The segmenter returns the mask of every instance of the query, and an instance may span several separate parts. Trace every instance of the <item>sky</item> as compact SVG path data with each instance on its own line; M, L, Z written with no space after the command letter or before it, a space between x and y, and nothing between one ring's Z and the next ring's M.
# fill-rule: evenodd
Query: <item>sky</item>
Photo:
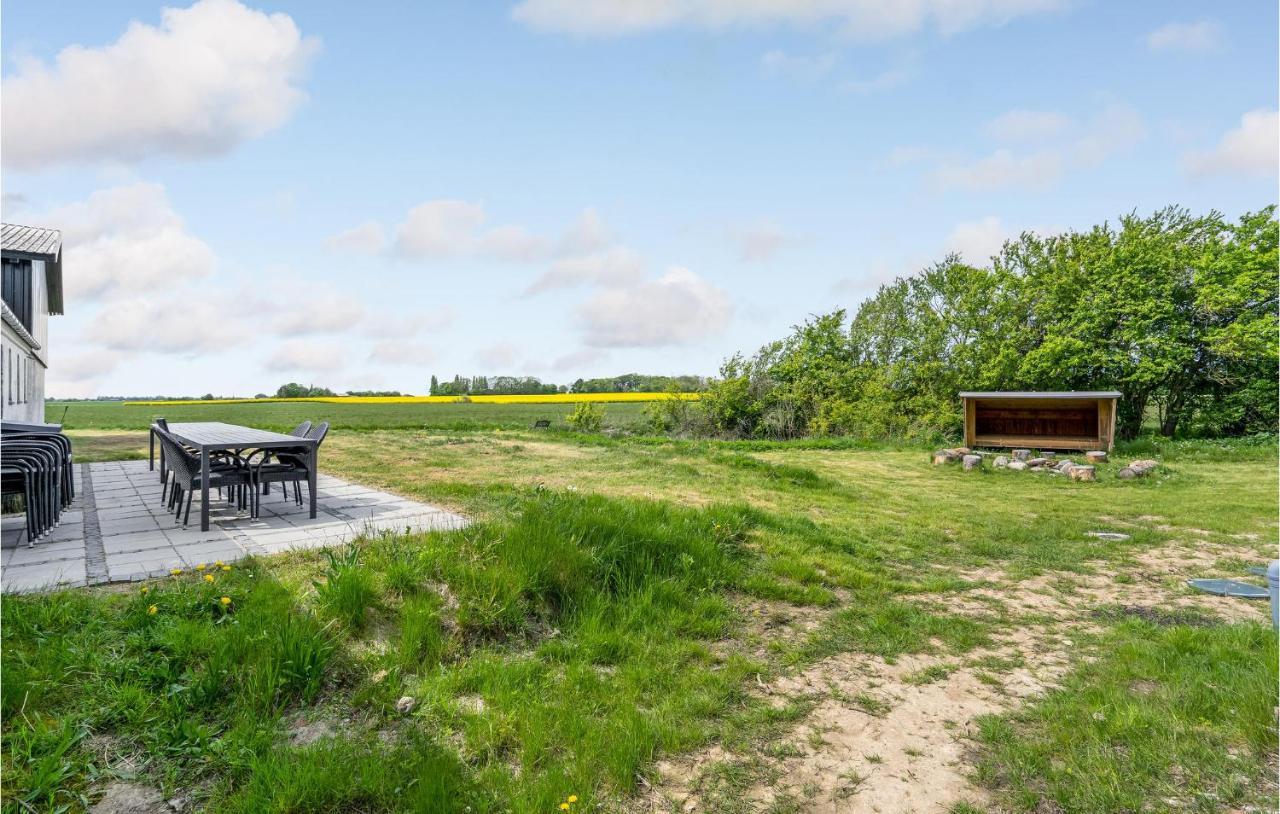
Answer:
M1107 2L1100 0L686 0L367 3L200 0L192 5L11 0L3 5L0 137L4 220L63 230L66 315L51 319L48 396L253 395L292 380L336 389L425 393L430 375L531 375L555 382L630 372L713 375L727 356L781 337L808 316L856 306L884 284L955 253L981 265L1012 235L1078 228L1174 204L1234 216L1277 202L1277 3Z

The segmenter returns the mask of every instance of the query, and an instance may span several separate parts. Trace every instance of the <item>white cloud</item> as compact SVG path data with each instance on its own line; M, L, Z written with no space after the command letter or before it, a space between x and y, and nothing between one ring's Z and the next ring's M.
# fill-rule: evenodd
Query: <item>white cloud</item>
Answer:
M449 327L456 319L456 312L451 306L445 306L430 310L423 310L411 315L397 316L380 311L376 316L366 319L362 332L367 336L380 339L406 339L424 332L439 330Z
M343 361L342 347L334 343L295 339L291 339L277 345L264 364L264 369L275 372L332 372L342 367Z
M1000 149L988 156L969 163L945 164L934 172L934 180L937 186L943 189L956 188L975 190L990 190L1010 187L1045 188L1057 181L1063 170L1063 161L1061 155L1055 151L1044 151L1024 156L1019 156L1006 149Z
M529 262L545 256L549 248L546 240L532 233L520 226L508 225L497 227L488 231L479 238L478 252L483 255L504 260L518 262Z
M601 250L611 244L614 239L611 230L595 208L587 207L561 238L558 243L557 252L562 255L584 254Z
M733 309L727 293L685 268L673 267L657 279L623 287L602 289L579 307L579 315L586 330L585 343L593 347L656 347L685 344L722 332L729 322Z
M365 317L365 308L361 301L350 292L341 291L328 287L318 287L311 285L304 298L284 296L270 299L255 310L274 334L287 337L346 332L360 323Z
M999 252L1010 235L1001 219L996 216L988 216L976 221L959 223L946 238L944 249L949 253L954 252L960 254L967 263L985 265L991 257Z
M1168 23L1149 33L1146 39L1148 48L1153 51L1168 51L1202 53L1217 51L1225 45L1225 32L1220 24L1212 20L1201 20L1189 23Z
M517 366L521 357L520 348L510 342L500 342L478 350L474 355L475 360L487 368L494 369L510 370Z
M1277 173L1277 152L1280 141L1280 111L1260 109L1243 114L1240 126L1227 132L1216 146L1208 151L1192 153L1184 157L1183 163L1186 170L1194 175L1229 174L1266 174L1273 175Z
M870 78L844 80L837 87L843 93L861 95L877 93L893 89L905 84L915 77L917 70L914 66L898 66L884 71Z
M416 258L435 258L452 256L473 250L476 242L476 233L486 219L483 207L479 204L456 200L441 199L424 202L410 209L404 221L397 227L395 249L401 255Z
M1116 103L1109 105L1090 119L1085 128L1085 132L1072 145L1073 157L1077 164L1087 167L1095 167L1114 155L1130 150L1146 138L1147 130L1140 113L1128 105Z
M333 251L375 255L381 253L387 247L387 240L384 227L379 222L369 221L325 239L325 247Z
M763 55L760 66L768 76L781 77L799 81L814 81L827 75L835 68L839 60L838 55L830 52L814 56L802 56L790 55L780 50L772 50Z
M410 366L428 363L436 358L435 351L428 345L424 343L408 341L386 340L375 344L372 348L368 357L368 361L394 365L401 365Z
M111 350L185 355L216 352L244 343L248 334L243 316L234 309L235 299L215 292L188 290L189 296L139 297L117 300L98 310L85 328L84 338Z
M601 252L579 256L567 257L557 261L537 278L525 291L526 296L551 290L587 284L604 285L621 285L638 281L643 275L643 261L639 254L627 247L617 246Z
M1001 142L1036 142L1055 137L1066 131L1072 123L1070 118L1060 113L1052 111L1011 110L990 121L984 126L984 131L989 137Z
M50 372L51 377L56 375L60 382L69 383L77 383L99 379L113 371L119 364L122 355L103 349L91 349L69 354L56 353Z
M945 35L985 25L1001 25L1017 17L1060 7L1059 0L830 0L762 0L758 2L726 2L722 0L636 0L608 3L591 0L524 0L512 10L513 19L534 29L584 36L617 36L647 32L677 26L717 30L726 28L783 25L810 27L829 23L839 27L844 35L860 39L881 39L915 33L932 26Z
M61 51L53 64L25 59L0 85L5 107L2 126L3 163L20 169L37 169L65 162L136 161L162 154L196 156L223 154L241 142L282 126L306 96L299 86L318 47L316 39L304 38L288 14L264 14L232 0L201 0L187 9L164 8L160 27L133 22L115 43L99 47L69 46Z
M32 218L33 223L61 229L68 266L65 283L68 298L73 301L148 293L174 288L212 273L216 258L209 246L188 232L181 217L171 208L163 185L140 182L94 192L87 200L58 208Z
M571 352L557 357L551 364L551 368L557 372L568 372L577 374L581 376L581 372L584 367L602 362L608 358L608 352L592 348L585 348L580 350Z
M794 238L781 229L778 225L766 220L761 220L737 232L735 236L738 246L740 259L744 262L766 262L772 259L782 247L794 241Z

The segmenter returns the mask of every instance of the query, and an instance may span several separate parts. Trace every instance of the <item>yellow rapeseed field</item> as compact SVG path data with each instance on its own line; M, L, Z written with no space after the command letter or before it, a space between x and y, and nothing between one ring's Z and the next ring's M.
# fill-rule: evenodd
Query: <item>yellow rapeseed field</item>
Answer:
M367 397L349 396L282 398L271 397L263 398L173 400L145 401L125 401L124 405L139 406L188 405L205 404L245 404L281 402L285 403L304 402L346 404L427 404L440 403L535 404L568 404L586 402L649 402L675 398L693 402L700 398L700 393L687 393L673 394L661 392L618 392L614 393L570 393L523 395L420 396L389 396Z

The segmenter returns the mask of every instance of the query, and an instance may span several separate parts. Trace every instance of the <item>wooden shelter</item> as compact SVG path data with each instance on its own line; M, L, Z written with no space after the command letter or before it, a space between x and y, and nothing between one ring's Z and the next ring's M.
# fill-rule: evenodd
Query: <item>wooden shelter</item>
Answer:
M1083 450L1112 450L1116 419L1116 404L1122 393L1115 391L1087 391L1041 392L1030 391L980 392L960 392L964 408L966 445L972 447L1022 447L1038 449Z

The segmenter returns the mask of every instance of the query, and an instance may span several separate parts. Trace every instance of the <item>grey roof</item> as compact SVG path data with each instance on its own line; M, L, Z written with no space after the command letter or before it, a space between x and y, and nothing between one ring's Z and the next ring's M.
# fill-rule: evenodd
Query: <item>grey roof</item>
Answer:
M1039 399L1117 399L1123 397L1119 391L1108 390L1106 391L963 391L959 393L960 397L965 398Z
M49 314L59 315L63 313L62 257L62 241L60 230L10 224L0 224L0 252L2 256L44 261Z

